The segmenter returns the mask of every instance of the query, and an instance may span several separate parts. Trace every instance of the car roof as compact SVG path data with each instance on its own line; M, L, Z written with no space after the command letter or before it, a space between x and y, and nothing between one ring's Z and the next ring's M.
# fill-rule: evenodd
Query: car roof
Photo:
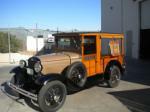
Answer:
M56 33L52 35L55 36L80 36L82 34L95 33L100 33L98 32L62 32L60 33Z
M62 33L57 33L53 34L53 36L58 37L65 37L63 36L68 37L79 37L83 35L87 36L86 35L88 36L89 35L101 35L102 38L105 38L113 36L119 36L123 37L123 34L119 33L114 33L100 32L60 32Z

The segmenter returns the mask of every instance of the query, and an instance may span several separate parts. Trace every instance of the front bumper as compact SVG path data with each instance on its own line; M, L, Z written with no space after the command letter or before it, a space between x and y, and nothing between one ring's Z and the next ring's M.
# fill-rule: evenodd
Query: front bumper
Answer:
M10 82L8 82L8 86L15 91L27 97L37 101L37 95L27 91L23 89L18 87Z

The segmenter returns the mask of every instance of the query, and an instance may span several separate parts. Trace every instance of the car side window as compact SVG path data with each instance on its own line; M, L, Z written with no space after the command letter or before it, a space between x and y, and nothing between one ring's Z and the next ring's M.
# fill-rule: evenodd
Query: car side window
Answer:
M83 41L84 45L84 53L85 55L90 54L95 54L96 52L96 36L85 36L84 39L84 43Z

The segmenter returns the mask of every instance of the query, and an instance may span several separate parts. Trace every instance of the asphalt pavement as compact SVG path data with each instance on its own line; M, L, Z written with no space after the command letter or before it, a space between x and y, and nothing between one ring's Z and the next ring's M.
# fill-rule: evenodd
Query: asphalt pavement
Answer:
M117 88L108 88L107 86L94 84L83 90L72 94L68 95L66 101L64 105L58 112L149 112L150 110L150 94L149 96L150 90L150 63L149 61L145 61L129 59L127 61L127 71L120 84ZM0 85L1 83L0 90L0 112L26 112L24 111L31 112L40 112L38 105L34 103L34 105L27 99L18 99L14 97L9 94L4 90L7 88L6 83L6 81L10 80L11 76L8 72L16 65L10 65L8 66L0 66Z

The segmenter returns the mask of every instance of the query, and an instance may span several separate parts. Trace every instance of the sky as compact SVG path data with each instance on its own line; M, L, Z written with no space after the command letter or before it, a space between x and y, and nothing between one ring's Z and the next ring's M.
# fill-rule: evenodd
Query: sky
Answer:
M70 30L75 29L85 31L96 31L101 29L101 1L99 0L0 0L0 28L20 27L31 28L35 28L35 27L37 23L38 28L43 29L45 29L56 30L57 28L61 30Z

